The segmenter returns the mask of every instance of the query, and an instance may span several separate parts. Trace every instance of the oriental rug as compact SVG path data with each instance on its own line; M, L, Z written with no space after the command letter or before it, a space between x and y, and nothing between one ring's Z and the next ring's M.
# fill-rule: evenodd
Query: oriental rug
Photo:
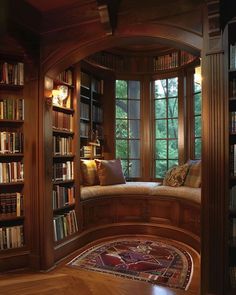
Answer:
M104 242L90 248L80 254L70 262L68 264L69 266L77 268L112 274L132 279L144 281L159 285L186 290L190 282L192 273L193 265L192 259L189 253L180 247L172 244L171 241L165 240L155 240L139 238L126 237Z

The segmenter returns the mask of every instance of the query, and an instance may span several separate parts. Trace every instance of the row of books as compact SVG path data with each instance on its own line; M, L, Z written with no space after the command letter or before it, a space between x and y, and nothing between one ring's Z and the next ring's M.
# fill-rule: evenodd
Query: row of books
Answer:
M236 241L236 218L233 218L229 220L230 224L230 228L229 226L230 229L229 234L230 236L230 240L235 241Z
M72 155L72 147L73 139L70 135L69 137L53 136L53 149L54 155Z
M236 78L233 78L233 79L229 81L229 97L236 97Z
M24 100L20 98L16 99L12 98L3 98L5 99L0 99L0 119L11 120L24 120Z
M230 276L230 283L232 288L236 288L236 266L232 267L229 268Z
M72 210L68 212L63 214L64 215L55 215L53 218L54 234L54 238L55 242L63 239L69 235L70 235L78 231L78 226L76 216L76 214L74 210Z
M230 144L230 175L232 176L236 176L236 144L232 144L231 146Z
M75 188L73 187L67 187L56 185L55 186L54 184L52 197L53 201L53 209L56 209L61 208L67 205L76 203L75 202Z
M70 85L74 84L73 83L73 77L72 70L68 69L62 72L58 75L57 79Z
M2 216L22 216L23 214L23 195L20 195L22 194L18 192L16 193L12 193L0 194L0 219L1 217Z
M16 153L22 153L23 151L23 134L20 132L16 132L0 131L0 154L4 154L9 153L13 154Z
M68 162L58 163L54 163L53 166L53 181L69 180L73 180L74 178L74 163L71 161L66 161Z
M236 111L232 111L231 113L230 111L229 125L229 129L230 133L235 133L236 131Z
M234 70L235 68L236 70L236 43L234 44L230 44L229 53L229 65L230 69Z
M92 81L92 91L97 93L99 94L103 94L104 88L104 80L100 80L93 78Z
M23 168L23 163L19 162L1 162L0 165L0 183L7 183L23 181L24 177Z
M83 72L81 72L81 86L83 87L90 88L90 77L87 73Z
M92 109L93 113L93 121L98 123L102 123L103 121L103 112L102 108L95 105L94 104Z
M16 248L21 247L24 245L24 240L23 225L18 225L16 226L4 227L0 227L0 250Z
M22 85L24 85L24 64L20 62L12 63L14 62L8 63L10 62L0 62L0 84Z
M80 118L85 120L89 120L90 116L89 110L90 108L89 104L88 104L81 102L80 107Z
M195 60L196 58L197 57L185 51L181 51L180 56L180 65L182 66L187 64Z
M229 209L236 209L236 186L234 186L230 189L229 198Z
M154 60L154 71L161 70L163 70L170 69L178 67L178 52L174 52L172 53L155 57Z
M83 137L88 137L90 132L90 127L89 123L84 122L80 122L80 136Z
M111 53L105 52L105 53L101 51L89 56L87 59L89 61L94 62L108 68L112 69L116 69L117 71L121 71L125 69L128 62L127 61L123 56L114 54L109 54Z
M73 119L72 115L61 112L55 111L53 111L52 114L53 128L61 130L69 131L72 132L73 130Z

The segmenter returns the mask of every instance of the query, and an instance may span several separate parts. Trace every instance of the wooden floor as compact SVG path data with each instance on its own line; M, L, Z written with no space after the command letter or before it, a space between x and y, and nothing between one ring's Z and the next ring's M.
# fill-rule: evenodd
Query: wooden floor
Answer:
M148 283L133 280L102 273L98 273L91 271L80 270L68 267L66 263L76 256L79 252L73 254L64 261L59 263L52 271L44 273L40 272L35 272L24 270L0 274L0 294L9 295L81 295L161 295L195 295L200 294L200 259L198 254L192 249L185 245L181 244L181 247L186 249L191 255L193 259L194 269L193 275L188 290L184 291L175 289L171 289L162 287Z

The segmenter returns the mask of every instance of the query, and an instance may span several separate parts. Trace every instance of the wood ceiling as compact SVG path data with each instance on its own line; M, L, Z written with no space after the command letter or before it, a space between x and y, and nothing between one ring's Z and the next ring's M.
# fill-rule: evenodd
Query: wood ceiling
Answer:
M34 7L40 11L43 12L60 8L64 6L68 6L75 3L76 2L80 2L82 1L74 0L24 0Z

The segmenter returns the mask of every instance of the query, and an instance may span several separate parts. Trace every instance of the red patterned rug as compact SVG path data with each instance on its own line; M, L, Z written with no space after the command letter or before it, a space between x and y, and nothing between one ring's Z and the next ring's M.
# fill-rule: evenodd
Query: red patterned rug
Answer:
M140 280L159 285L186 290L190 282L193 266L192 259L189 253L182 249L178 246L172 245L171 241L154 240L138 238L127 238L129 237L105 242L92 247L83 252L71 261L68 265L73 267L80 268L122 276L128 278Z

